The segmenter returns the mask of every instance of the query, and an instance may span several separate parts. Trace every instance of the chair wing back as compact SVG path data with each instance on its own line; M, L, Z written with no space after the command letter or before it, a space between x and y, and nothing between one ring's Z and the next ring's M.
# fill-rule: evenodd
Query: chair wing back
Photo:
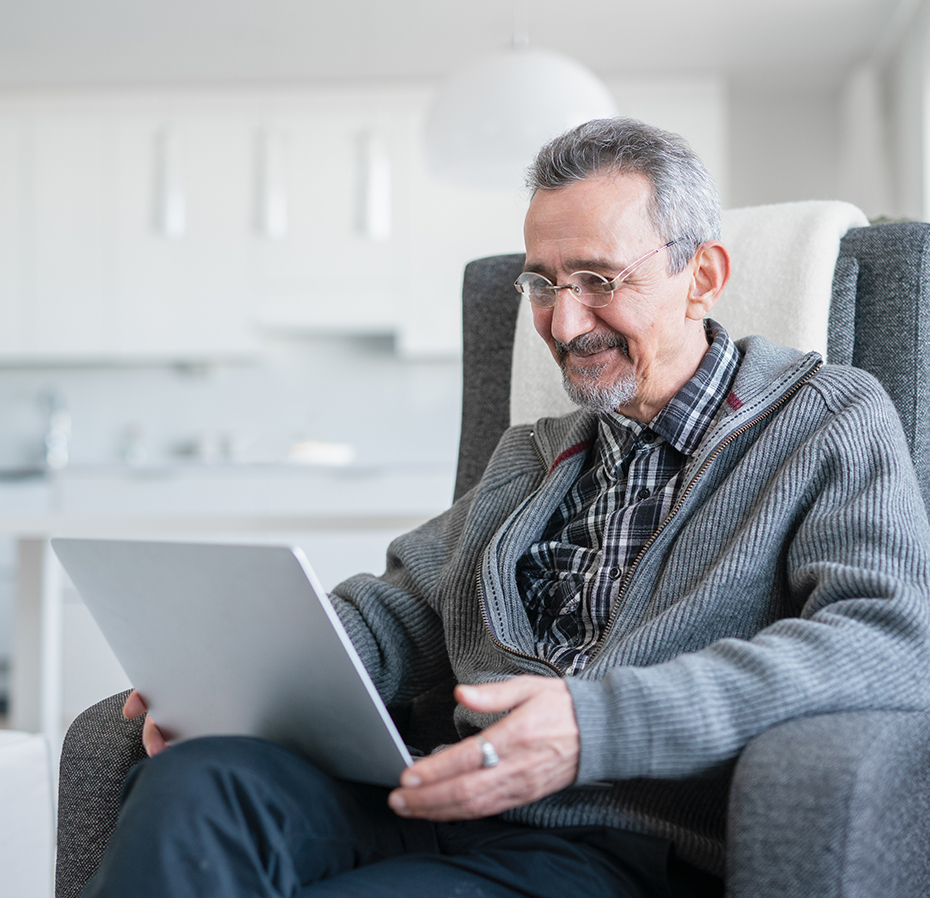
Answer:
M902 422L917 472L925 504L930 508L930 223L902 222L852 229L843 237L836 269L829 327L828 361L853 365L867 370L879 379L895 403Z
M523 267L524 254L510 254L477 259L466 266L463 285L463 389L462 422L455 492L456 500L478 482L499 439L510 423L510 402L513 341L520 298L512 285Z

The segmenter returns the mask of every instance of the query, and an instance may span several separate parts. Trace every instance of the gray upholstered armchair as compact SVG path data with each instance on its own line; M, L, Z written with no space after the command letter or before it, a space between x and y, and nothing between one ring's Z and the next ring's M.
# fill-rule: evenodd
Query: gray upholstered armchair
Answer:
M794 720L766 732L748 746L736 764L729 799L727 893L732 898L883 898L930 895L930 714L887 712L831 715ZM930 492L930 225L901 223L851 229L842 240L834 277L827 346L829 361L866 368L882 381L900 411L927 503ZM120 784L127 770L143 757L139 725L120 718L121 696L114 696L81 714L68 733L61 758L57 898L72 898L95 869L115 821ZM464 289L465 367L463 417L456 494L464 493L479 477L500 434L510 423L511 365L518 299L511 285L522 264L522 256L500 256L473 262L466 271ZM403 712L412 743L424 746L443 738L430 727L440 716L431 711L437 701L448 700L448 689Z

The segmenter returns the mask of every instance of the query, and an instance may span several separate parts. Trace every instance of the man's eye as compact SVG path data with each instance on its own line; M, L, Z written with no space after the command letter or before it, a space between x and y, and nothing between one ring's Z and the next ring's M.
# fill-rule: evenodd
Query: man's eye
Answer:
M584 292L604 292L607 284L607 279L593 272L578 272L573 280Z

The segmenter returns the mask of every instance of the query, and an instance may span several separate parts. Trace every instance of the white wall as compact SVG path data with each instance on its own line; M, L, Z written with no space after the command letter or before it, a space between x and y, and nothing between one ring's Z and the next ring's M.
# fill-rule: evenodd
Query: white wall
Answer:
M927 107L930 97L928 89L928 61L927 44L930 33L930 5L922 1L908 25L896 42L878 62L887 108L886 125L894 195L895 215L920 220L930 219L930 199L927 195L929 182L926 171L928 163L930 117Z
M904 0L897 5L871 55L852 66L837 96L836 105L840 115L838 167L839 195L856 203L872 218L930 220L930 111L930 55L927 50L930 39L930 4L923 0Z
M838 153L838 118L835 95L829 91L805 90L780 91L770 88L747 88L731 84L730 97L730 206L735 207L779 202L818 199L839 199L836 172Z
M619 114L633 117L684 136L699 155L716 181L724 206L729 205L731 177L731 146L729 138L732 115L727 82L722 76L696 75L691 77L677 76L608 79L606 83L616 99Z

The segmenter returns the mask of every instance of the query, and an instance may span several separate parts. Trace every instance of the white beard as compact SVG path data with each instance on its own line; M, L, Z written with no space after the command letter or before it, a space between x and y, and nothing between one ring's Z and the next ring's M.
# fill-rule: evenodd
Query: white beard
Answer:
M568 370L567 356L571 351L583 355L610 348L617 348L628 357L626 341L618 335L607 336L583 335L566 344L556 341L563 378L563 386L572 402L597 413L610 412L630 402L635 396L638 386L638 380L632 371L620 374L613 382L606 384L599 383L600 378L608 363L586 368L576 367L572 369L573 379Z
M563 386L572 402L597 413L609 412L627 404L634 398L638 385L635 375L631 373L622 374L611 383L601 384L597 383L598 369L590 370L580 382L572 381L563 364Z

